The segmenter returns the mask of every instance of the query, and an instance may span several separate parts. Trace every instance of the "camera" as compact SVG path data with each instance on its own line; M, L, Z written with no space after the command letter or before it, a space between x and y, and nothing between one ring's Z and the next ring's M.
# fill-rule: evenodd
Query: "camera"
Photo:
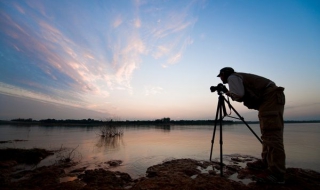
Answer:
M221 83L220 83L216 86L212 86L210 87L210 91L213 92L218 91L219 93L223 92L224 93L228 91L229 90L225 87L226 86Z

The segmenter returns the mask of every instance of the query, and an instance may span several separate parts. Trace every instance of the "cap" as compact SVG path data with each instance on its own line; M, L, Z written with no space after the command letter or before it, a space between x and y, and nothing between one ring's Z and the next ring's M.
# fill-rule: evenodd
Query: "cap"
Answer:
M234 73L234 69L230 67L225 67L223 68L222 68L217 76L217 77L221 77L219 76L223 73L231 74Z

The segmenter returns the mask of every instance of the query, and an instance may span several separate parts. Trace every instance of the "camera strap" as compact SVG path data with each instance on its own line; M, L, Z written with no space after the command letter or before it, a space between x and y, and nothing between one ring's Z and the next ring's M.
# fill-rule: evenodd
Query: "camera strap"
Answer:
M228 105L230 112L230 113L226 115L230 116L232 114L232 110L230 106L230 103L229 96L227 96Z

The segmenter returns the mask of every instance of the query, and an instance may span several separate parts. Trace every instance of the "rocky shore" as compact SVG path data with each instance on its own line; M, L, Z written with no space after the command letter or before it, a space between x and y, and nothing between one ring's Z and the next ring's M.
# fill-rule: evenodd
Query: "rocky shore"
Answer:
M287 182L283 185L274 185L258 184L252 180L254 175L259 172L248 170L245 166L247 162L254 161L256 158L246 155L229 155L224 157L223 177L220 176L220 166L219 162L188 159L179 159L167 161L157 165L152 166L147 169L145 177L141 177L137 179L132 179L130 175L126 173L101 169L89 170L85 168L78 168L70 171L70 168L74 168L78 164L68 160L49 166L45 166L30 170L17 171L16 166L20 164L34 164L55 152L39 149L32 149L28 150L20 149L0 149L0 189L6 190L19 189L44 189L48 190L59 189L83 190L100 189L121 189L144 190L154 190L195 189L234 189L238 190L247 189L275 189L292 190L305 189L316 190L320 189L320 173L314 171L297 168L287 168L287 172L285 178ZM116 167L122 164L121 160L108 161L109 166Z

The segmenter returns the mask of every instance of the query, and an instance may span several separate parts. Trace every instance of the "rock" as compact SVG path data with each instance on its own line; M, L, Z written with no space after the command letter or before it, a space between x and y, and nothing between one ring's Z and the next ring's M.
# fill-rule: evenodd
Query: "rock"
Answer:
M2 162L10 160L11 161L16 161L17 163L24 164L22 163L29 164L36 164L46 157L53 154L53 152L52 151L48 151L44 149L32 148L34 149L19 149L11 148L8 148L4 149L0 149L0 161Z
M3 168L12 168L12 167L17 165L18 163L14 160L6 160L8 161L4 161L0 162L0 166L1 170Z
M240 190L246 188L246 186L240 183L235 182L225 178L214 175L216 172L213 170L205 170L209 166L213 168L219 163L212 162L200 161L189 159L180 159L166 162L147 168L147 177L149 177L137 182L131 189L166 189L168 190L179 189L234 189Z
M314 171L295 168L288 168L285 178L287 183L283 185L274 185L258 184L252 181L252 177L260 172L250 170L237 165L227 163L225 167L223 167L223 177L220 177L220 162L199 161L190 159L179 159L162 163L148 168L147 171L147 177L140 180L135 182L137 183L130 189L138 190L143 189L150 189L157 190L164 189L168 190L179 189L232 189L240 190L249 189L273 189L292 190L305 189L316 190L320 189L320 173ZM251 161L255 158L244 158L240 160L243 162ZM231 157L226 159L226 160L232 161ZM209 167L213 170L208 169Z
M71 173L81 173L85 171L86 167L83 167L75 169L71 171L69 172Z
M109 161L106 163L113 167L120 166L118 165L122 164L122 161L120 160L113 160Z
M146 176L133 180L129 174L117 171L110 171L102 169L88 170L81 168L78 170L74 170L70 173L66 174L66 168L73 166L69 163L65 163L56 165L42 167L17 173L12 170L15 164L1 163L6 167L0 168L0 189L8 190L15 189L25 189L23 190L40 189L52 190L61 189L80 190L103 189L120 190L118 189L147 190L171 190L188 189L186 190L201 189L249 190L258 189L264 190L268 189L297 190L301 189L316 190L320 189L320 173L310 170L306 170L298 168L287 168L285 179L287 184L281 185L274 185L258 184L251 180L253 176L259 174L259 171L253 171L246 168L246 162L257 159L249 156L237 155L229 155L224 156L223 173L223 177L220 176L220 162L188 159L179 159L168 161L149 167L146 172ZM73 181L64 180L60 181L61 178L72 175ZM117 166L123 162L115 162ZM234 164L235 160L241 164Z
M164 162L164 163L149 167L146 172L147 173L147 177L152 177L159 176L168 175L168 173L180 173L190 177L191 176L197 174L198 174L201 172L197 169L193 167L195 166L199 166L200 164L200 162L190 159L182 159L180 160L175 160Z
M132 179L129 174L118 172L107 171L102 169L97 169L95 170L89 170L85 171L85 174L79 176L79 178L83 180L87 185L85 185L89 187L95 189L103 188L108 189L120 189L125 187L129 185L131 185Z

